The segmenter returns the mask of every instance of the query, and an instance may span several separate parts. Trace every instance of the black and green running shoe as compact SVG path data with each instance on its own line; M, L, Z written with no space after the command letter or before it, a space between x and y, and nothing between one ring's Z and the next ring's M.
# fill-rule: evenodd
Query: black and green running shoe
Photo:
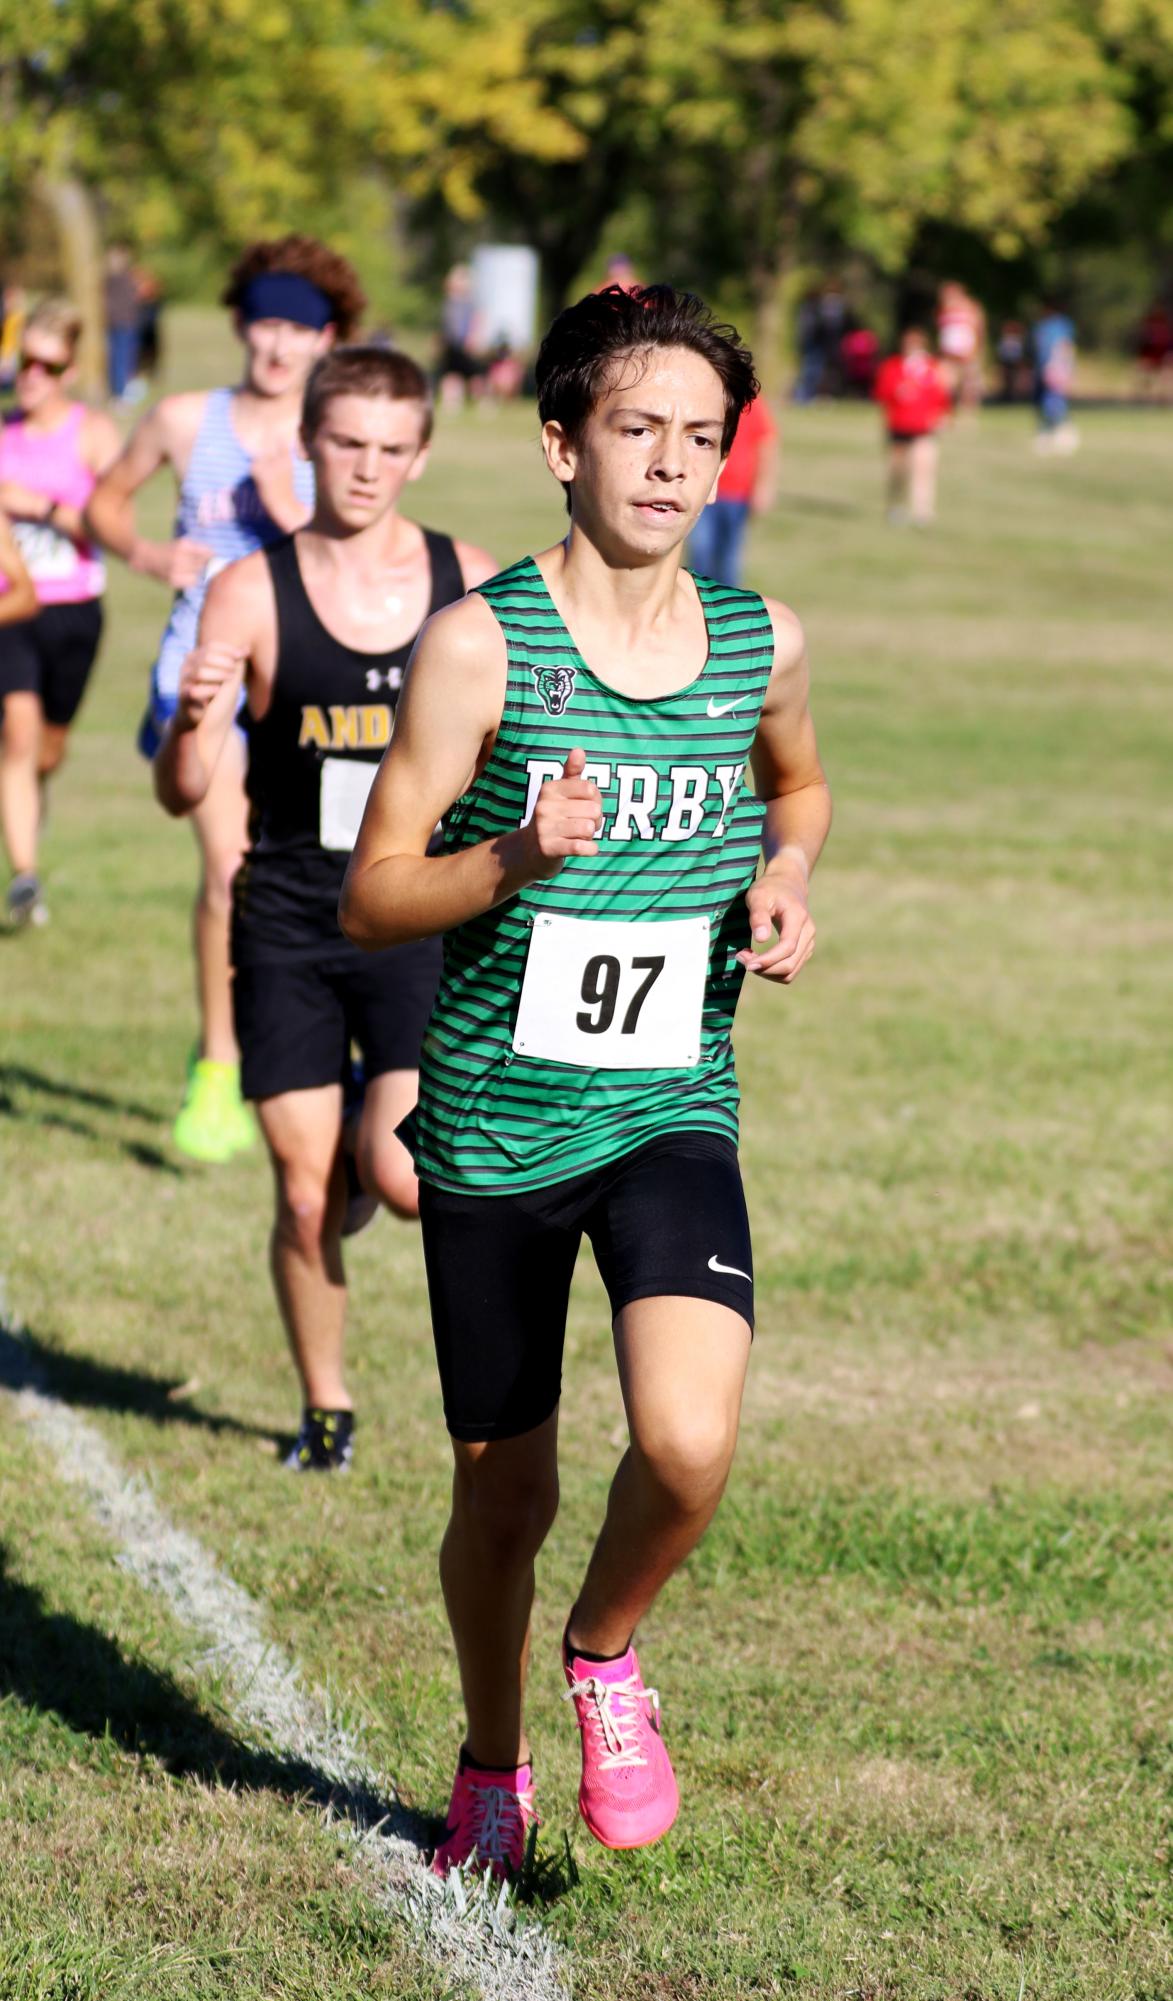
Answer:
M32 872L14 874L9 886L5 902L5 917L7 928L11 931L21 930L27 926L39 927L49 923L49 914L38 877Z
M329 1471L349 1471L353 1452L354 1414L349 1410L335 1411L306 1407L297 1439L283 1462L284 1468L296 1472Z

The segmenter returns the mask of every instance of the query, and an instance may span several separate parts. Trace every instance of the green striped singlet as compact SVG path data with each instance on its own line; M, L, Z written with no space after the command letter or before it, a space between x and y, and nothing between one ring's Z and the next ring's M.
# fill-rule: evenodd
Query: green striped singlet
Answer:
M444 973L422 1049L419 1104L409 1129L419 1175L443 1189L502 1193L535 1189L599 1167L667 1130L702 1129L737 1139L738 1094L731 1044L732 1021L744 971L735 957L749 942L744 894L755 876L763 813L744 778L774 657L769 613L758 595L697 578L710 644L699 678L677 693L647 701L627 697L596 679L579 654L533 559L528 557L479 587L505 633L508 656L507 686L501 725L486 767L448 814L443 852L452 853L523 825L543 780L560 776L570 748L581 745L603 796L604 824L596 857L571 856L558 874L459 926L444 938ZM511 1046L535 915L548 912L588 919L661 920L705 916L711 927L698 1063L684 1069L593 1069L524 1056Z

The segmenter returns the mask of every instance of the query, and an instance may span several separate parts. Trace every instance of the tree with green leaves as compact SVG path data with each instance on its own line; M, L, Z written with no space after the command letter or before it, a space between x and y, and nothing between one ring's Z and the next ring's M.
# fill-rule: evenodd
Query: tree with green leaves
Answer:
M529 42L548 12L543 0L473 0L461 9L437 8L425 0L75 0L66 8L47 0L29 0L0 23L0 210L12 226L37 186L90 192L113 229L147 250L196 236L229 253L251 238L351 215L350 225L331 230L341 250L361 257L373 221L387 225L387 190L395 185L409 196L434 191L466 218L482 210L475 186L493 165L519 151L540 167L577 154L581 139L530 71Z
M644 12L652 99L661 107L667 168L679 183L666 215L695 240L698 219L715 279L745 277L754 312L755 343L768 374L777 364L781 315L789 284L813 243L828 236L893 271L899 268L922 220L945 216L983 236L1002 252L1037 241L1088 183L1122 156L1130 126L1104 52L1068 0L947 0L928 12L895 0L695 0L684 10L667 0L650 0Z

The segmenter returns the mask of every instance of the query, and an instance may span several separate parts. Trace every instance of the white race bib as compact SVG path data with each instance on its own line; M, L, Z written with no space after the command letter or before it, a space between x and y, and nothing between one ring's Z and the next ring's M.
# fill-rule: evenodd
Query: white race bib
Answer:
M79 564L78 552L72 540L46 523L14 521L11 528L31 577L36 581L46 582L67 580L73 575Z
M321 766L320 781L319 842L324 849L348 853L353 850L368 796L378 769L377 762L326 756Z
M535 915L512 1046L518 1054L579 1067L605 1069L677 1069L693 1067L700 1061L701 1023L710 947L710 920L702 917L666 921L584 920L544 912Z

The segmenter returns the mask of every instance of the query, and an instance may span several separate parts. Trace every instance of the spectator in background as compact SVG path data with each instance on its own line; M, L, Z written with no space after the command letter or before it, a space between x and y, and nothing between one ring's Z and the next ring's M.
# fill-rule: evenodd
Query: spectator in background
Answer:
M19 366L19 358L27 312L27 296L21 284L4 284L0 296L0 389L5 394L13 388Z
M156 275L146 266L135 266L133 274L138 304L137 337L138 346L136 379L142 386L142 394L158 375L161 359L161 328L162 288Z
M1173 319L1163 301L1155 300L1142 319L1137 339L1138 391L1147 400L1168 401L1173 394Z
M826 363L826 336L820 308L820 293L818 287L811 287L803 296L797 309L795 335L798 360L798 371L792 394L794 403L802 405L812 402L822 393Z
M997 401L1008 404L1019 401L1029 394L1030 377L1027 330L1024 323L1015 319L1008 319L1001 324L995 347L995 353L998 369Z
M778 451L777 428L764 395L759 394L743 412L728 457L718 483L716 496L701 513L690 539L688 565L695 572L735 588L740 586L742 553L749 517L769 510L775 498Z
M818 316L822 334L824 366L823 393L833 396L842 395L844 386L841 349L844 336L851 331L854 321L846 298L838 281L833 279L824 284L818 296Z
M457 264L451 268L445 280L440 329L440 349L437 367L437 382L442 403L447 407L460 406L469 393L476 399L482 388L487 365L481 350L481 335L473 293L472 271L467 264Z
M888 450L888 517L891 522L926 526L935 519L938 451L936 432L951 412L952 402L945 373L931 352L925 328L913 325L903 331L898 354L888 357L878 369L874 393L884 412Z
M109 248L106 259L104 290L104 306L107 334L107 367L109 395L117 402L124 401L137 370L138 354L139 299L129 248L118 243Z
M839 352L843 394L869 398L872 394L880 358L880 343L873 330L854 321L840 339Z
M983 386L983 354L986 332L984 310L962 284L949 280L940 286L937 315L938 345L941 361L956 410L974 418L981 405Z
M1070 419L1070 399L1074 378L1076 331L1073 321L1054 299L1048 299L1032 331L1032 348L1035 376L1035 399L1039 420L1034 449L1042 453L1068 454L1078 449L1079 434Z

